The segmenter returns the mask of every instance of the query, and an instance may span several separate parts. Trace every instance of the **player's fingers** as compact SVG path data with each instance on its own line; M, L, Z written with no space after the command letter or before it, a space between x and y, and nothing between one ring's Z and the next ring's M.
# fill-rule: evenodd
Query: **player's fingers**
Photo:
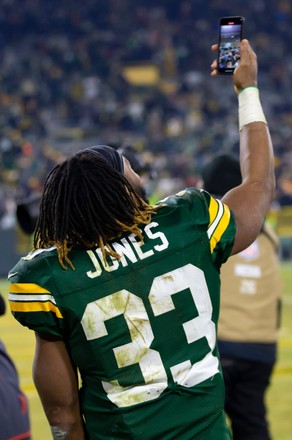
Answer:
M211 65L211 69L217 69L217 59L213 60L213 61Z
M216 76L217 74L217 59L213 60L213 61L211 65L211 76Z
M256 53L254 51L251 46L249 46L251 55L256 59L257 57Z
M248 40L244 39L245 40L242 40L240 48L240 63L242 64L246 64L250 62L250 57L253 51L252 50L249 44Z
M212 76L216 76L217 74L217 59L214 59L211 65L211 70L212 68L211 75ZM216 52L218 49L218 44L214 44L211 46L211 50L214 52Z

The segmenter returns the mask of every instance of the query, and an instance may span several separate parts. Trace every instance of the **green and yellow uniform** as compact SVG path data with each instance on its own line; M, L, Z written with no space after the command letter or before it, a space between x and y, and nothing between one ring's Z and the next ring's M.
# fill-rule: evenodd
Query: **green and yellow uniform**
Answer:
M10 306L13 314L20 323L38 332L56 335L64 340L81 377L80 399L89 440L125 439L162 440L228 440L230 436L223 413L224 387L218 356L216 337L219 308L220 279L219 274L220 266L230 255L235 235L235 220L227 207L204 191L189 189L159 202L161 206L149 225L141 227L144 239L142 243L134 234L126 234L110 243L121 256L120 260L109 258L105 264L100 249L85 251L72 251L69 256L75 268L66 270L60 266L55 248L35 251L22 259L10 272Z

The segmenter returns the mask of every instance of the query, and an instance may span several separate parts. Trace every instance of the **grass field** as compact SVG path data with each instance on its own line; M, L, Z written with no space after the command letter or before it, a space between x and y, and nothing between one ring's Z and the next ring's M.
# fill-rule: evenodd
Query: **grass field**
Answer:
M292 263L282 263L282 275L284 283L282 321L280 333L279 350L278 361L267 396L268 415L274 440L291 440L292 436L292 419L291 415L292 401ZM50 431L34 386L32 381L31 372L34 347L34 333L20 326L8 312L1 320L0 318L0 335L14 361L19 371L21 387L28 397L30 405L30 414L32 426L33 440L51 440ZM0 290L5 298L7 298L7 284L5 280L0 280Z

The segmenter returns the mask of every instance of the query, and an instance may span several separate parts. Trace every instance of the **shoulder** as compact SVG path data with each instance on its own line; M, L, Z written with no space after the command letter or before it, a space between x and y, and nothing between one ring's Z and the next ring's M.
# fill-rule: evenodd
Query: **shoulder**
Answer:
M20 259L16 265L9 271L8 277L9 281L16 282L20 282L21 279L25 279L26 277L31 278L42 274L41 268L48 265L48 261L50 257L54 257L56 260L57 254L56 247L52 247L47 249L40 249L32 251L28 254Z
M157 202L157 205L165 206L166 207L185 206L189 204L201 204L199 203L207 204L211 197L206 191L195 188L187 188L173 195L171 195Z
M17 321L33 330L54 335L60 337L63 335L61 330L63 317L55 296L56 288L49 261L50 257L54 257L55 265L58 261L55 247L44 250L37 250L20 259L20 260L9 273L8 277L9 283L9 304L12 314Z
M179 193L166 198L157 203L163 207L157 211L163 215L162 213L171 214L173 210L179 210L180 214L177 217L178 222L183 219L188 218L191 223L206 233L210 243L211 254L213 254L214 261L224 262L227 258L232 248L236 231L235 218L228 206L211 196L207 191L194 188L188 188Z
M183 209L191 215L195 219L196 223L206 224L211 227L210 232L212 234L213 229L217 228L218 224L224 222L227 228L229 223L235 221L227 205L226 205L219 200L211 196L207 191L194 188L188 188L178 193L170 196L158 202L157 205L169 210L176 209Z
M199 223L209 223L209 209L212 197L206 191L193 188L186 188L186 189L168 197L158 202L157 205L164 209L158 211L166 212L170 212L174 210L181 210L188 214Z

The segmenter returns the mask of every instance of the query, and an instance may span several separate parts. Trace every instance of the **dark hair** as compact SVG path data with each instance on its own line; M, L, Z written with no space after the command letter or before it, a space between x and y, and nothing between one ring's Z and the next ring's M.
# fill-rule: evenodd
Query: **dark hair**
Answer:
M149 205L143 200L123 175L117 171L101 156L88 149L78 153L53 168L46 180L40 206L39 215L34 235L34 249L47 248L54 245L57 249L60 263L64 269L66 261L73 268L72 264L68 257L68 253L73 249L92 249L100 246L105 259L107 254L117 258L121 257L112 248L108 242L112 239L121 236L123 232L130 231L143 239L138 224L147 224L151 221L151 217L157 209Z
M240 167L240 163L238 159L235 155L231 154L221 154L206 164L201 171L201 177L202 175L204 189L213 195L218 196L222 196L228 192L231 189L241 184L242 180L241 172Z

